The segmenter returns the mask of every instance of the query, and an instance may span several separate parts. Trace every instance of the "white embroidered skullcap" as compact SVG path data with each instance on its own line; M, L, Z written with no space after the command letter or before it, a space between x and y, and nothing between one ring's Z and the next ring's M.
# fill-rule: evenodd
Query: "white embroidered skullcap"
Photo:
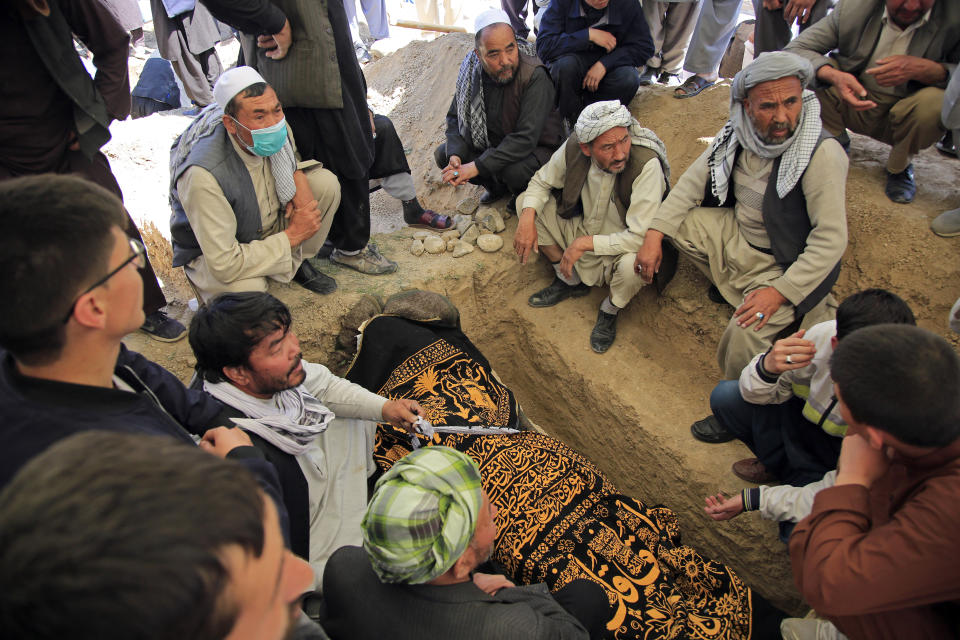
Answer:
M239 66L228 70L221 74L214 87L213 92L216 103L219 107L224 108L234 96L253 84L266 82L262 76L254 69L248 66Z
M607 131L616 127L629 127L636 122L626 107L618 99L593 103L584 108L577 120L574 128L578 141L582 143L588 143Z
M503 23L510 25L510 19L506 12L500 8L490 8L478 15L475 19L474 28L474 32L478 33L484 28L493 24Z

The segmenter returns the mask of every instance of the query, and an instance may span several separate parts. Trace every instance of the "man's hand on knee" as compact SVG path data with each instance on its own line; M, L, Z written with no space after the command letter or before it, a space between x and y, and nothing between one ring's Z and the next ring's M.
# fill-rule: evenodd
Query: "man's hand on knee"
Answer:
M594 247L592 236L579 236L564 252L560 262L560 272L566 278L572 278L574 266L586 251L592 251Z
M283 231L288 237L292 248L296 247L313 236L321 227L323 214L318 210L318 201L313 200L300 207L295 207L292 202L288 203L286 209L287 228Z
M745 296L743 304L734 313L738 327L747 328L756 323L754 330L758 331L767 323L769 319L787 300L778 290L771 286L767 286L752 291Z
M634 264L634 268L644 282L648 284L652 282L654 275L658 272L662 259L662 245L663 233L649 228L645 235L644 240L638 253Z
M522 210L514 236L514 248L520 260L522 265L525 265L531 253L537 253L537 233L535 221L536 212L535 209L527 207Z
M583 88L591 92L596 92L599 84L607 73L606 67L599 60L590 68L584 77L582 85Z

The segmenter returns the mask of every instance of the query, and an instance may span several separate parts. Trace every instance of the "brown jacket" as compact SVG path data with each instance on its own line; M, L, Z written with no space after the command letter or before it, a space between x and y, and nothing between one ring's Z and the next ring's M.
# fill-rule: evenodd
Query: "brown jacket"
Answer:
M893 491L885 491L879 485L869 490L859 485L842 485L822 490L816 496L811 514L798 524L790 540L790 554L796 583L807 602L819 613L831 619L851 640L867 640L921 638L926 640L957 637L960 600L960 555L956 536L960 528L960 440L919 459L899 459L886 476L893 479ZM886 510L878 505L890 504Z

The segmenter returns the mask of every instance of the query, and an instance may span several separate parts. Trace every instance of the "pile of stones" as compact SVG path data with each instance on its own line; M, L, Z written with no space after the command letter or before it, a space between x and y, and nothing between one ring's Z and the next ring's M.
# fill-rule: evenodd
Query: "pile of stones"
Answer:
M455 227L442 232L422 230L414 233L410 249L411 253L417 256L428 254L436 255L451 252L454 259L473 252L475 247L485 252L492 253L500 250L504 244L503 238L497 235L505 229L503 215L494 207L481 207L475 198L467 198L457 205L458 214L454 216Z

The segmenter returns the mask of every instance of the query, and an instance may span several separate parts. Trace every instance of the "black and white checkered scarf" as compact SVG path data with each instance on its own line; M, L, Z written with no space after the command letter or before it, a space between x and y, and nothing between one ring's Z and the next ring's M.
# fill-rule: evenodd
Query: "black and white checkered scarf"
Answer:
M482 75L482 65L475 51L471 51L463 60L460 67L456 83L456 94L457 115L460 135L469 142L475 149L484 150L490 147L487 131ZM534 46L525 40L517 40L518 49L522 55L537 56Z

